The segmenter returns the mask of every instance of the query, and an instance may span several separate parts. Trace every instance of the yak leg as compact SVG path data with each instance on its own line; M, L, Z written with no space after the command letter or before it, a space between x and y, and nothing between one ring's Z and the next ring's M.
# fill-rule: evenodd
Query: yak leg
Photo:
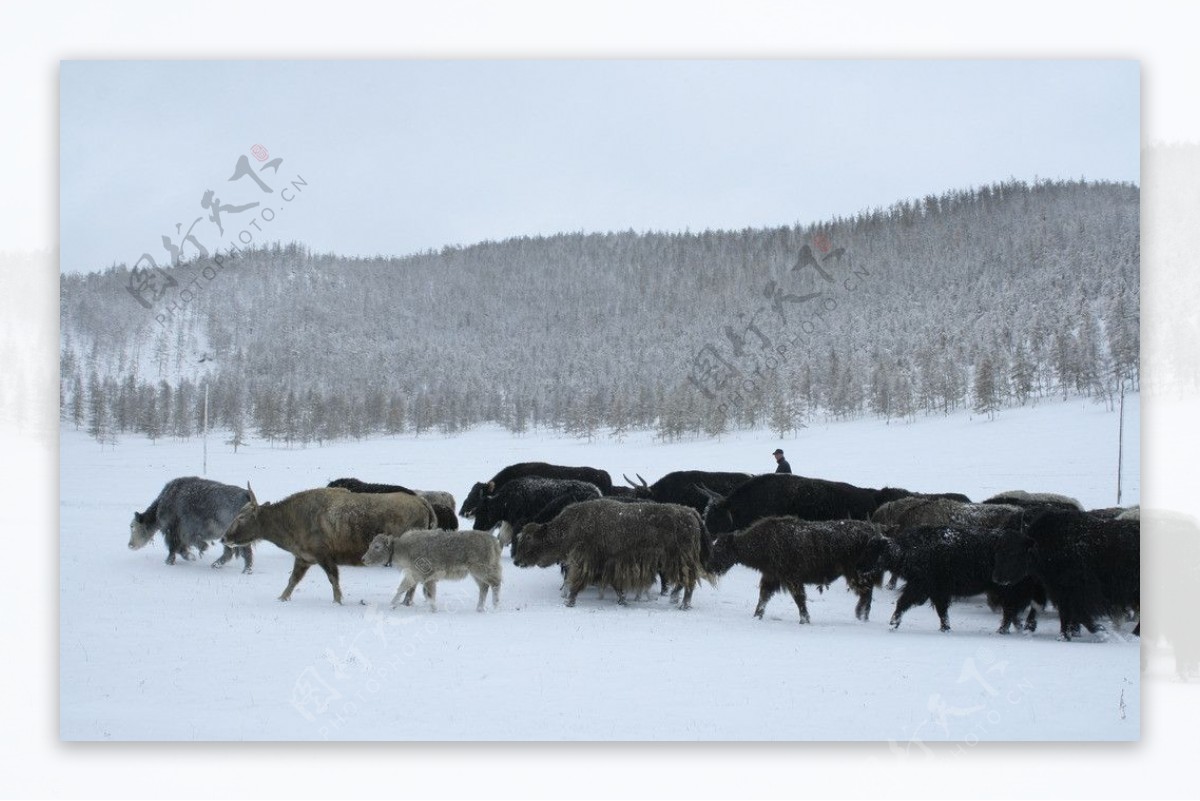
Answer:
M429 602L431 612L437 612L436 597L436 590L437 584L436 580L429 580L424 582L423 587L423 593Z
M221 556L212 563L211 567L216 568L222 567L232 559L234 555L234 550L228 546L223 546L223 551Z
M324 571L325 571L333 589L333 596L334 602L340 605L342 602L342 594L340 588L339 573L337 564L332 559L328 559L319 563Z
M498 608L499 604L500 582L498 579L491 585L492 592L493 608Z
M568 598L565 605L569 607L575 606L577 596L586 584L586 578L582 571L572 570L568 572L567 581L569 588Z
M932 603L940 620L940 631L947 632L951 631L948 619L948 608L950 601L949 596L932 597Z
M392 600L391 606L394 608L402 604L406 606L412 605L415 588L418 582L412 575L406 572Z
M691 609L691 600L695 585L695 581L688 581L684 586L684 592L682 602L679 606L680 610L687 610Z
M914 606L924 603L927 599L928 595L919 589L911 582L907 582L897 601L895 609L890 621L890 625L894 629L899 627L902 616L906 610Z
M278 600L283 601L288 601L297 584L301 580L312 565L304 562L297 558L294 563L293 569L287 585L285 589Z
M799 610L799 623L806 624L810 622L810 617L807 608L806 599L806 592L803 584L798 584L793 588L788 588Z
M664 572L660 572L659 576L661 583L661 588L660 595L667 595L669 591L669 585L667 577Z
M856 618L863 621L868 620L873 598L873 587L869 586L864 590L859 593L859 600L856 606L855 611Z
M762 620L764 615L766 604L773 595L781 589L781 583L777 580L769 578L764 575L760 582L760 589L759 600L753 616Z
M244 562L244 566L242 572L244 574L248 574L252 573L253 559L253 551L250 545L239 546L234 550L238 551Z
M483 612L488 589L488 583L480 579L476 579L476 582L479 589L479 593L477 605L477 612Z

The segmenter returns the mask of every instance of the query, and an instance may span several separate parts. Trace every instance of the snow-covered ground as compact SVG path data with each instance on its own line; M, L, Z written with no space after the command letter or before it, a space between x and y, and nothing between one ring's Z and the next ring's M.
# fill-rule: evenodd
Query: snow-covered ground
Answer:
M335 606L324 573L310 570L288 604L276 601L293 563L290 555L269 544L257 545L254 574L242 575L239 562L212 571L213 550L197 561L165 566L161 537L140 552L126 549L131 512L145 508L169 478L201 473L201 442L125 440L104 448L68 426L61 433L60 578L60 717L62 738L85 740L372 739L395 740L718 739L891 740L896 750L917 753L930 741L1137 739L1140 725L1139 641L1123 635L1061 643L1052 611L1035 635L994 635L999 618L978 598L951 606L952 633L942 635L929 605L909 610L898 632L886 626L897 593L879 590L869 623L854 620L854 598L840 581L823 594L810 591L811 626L800 626L790 597L775 596L763 621L753 620L758 574L737 566L715 587L700 588L688 613L658 598L621 608L587 590L573 610L561 604L558 570L516 569L505 554L501 609L476 614L474 582L442 582L439 609L387 607L400 577L392 568L342 568L345 605ZM1118 414L1077 399L1002 412L993 422L964 413L902 423L865 420L811 427L782 443L767 433L740 433L717 440L661 444L645 433L595 442L484 429L453 437L409 436L302 449L253 443L234 454L219 435L209 436L208 477L236 484L251 482L260 500L273 500L343 475L453 492L460 501L471 484L510 463L531 460L591 465L652 480L675 468L772 471L771 450L782 444L795 472L864 485L965 493L976 499L1013 488L1067 493L1091 508L1115 505ZM1137 396L1127 399L1122 504L1140 501L1138 404Z

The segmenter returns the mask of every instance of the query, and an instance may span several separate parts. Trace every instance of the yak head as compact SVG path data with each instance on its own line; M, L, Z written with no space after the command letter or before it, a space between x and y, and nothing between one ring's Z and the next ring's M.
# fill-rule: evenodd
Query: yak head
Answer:
M869 540L863 549L855 566L855 571L860 579L873 581L886 570L894 570L899 548L892 538L879 534Z
M150 542L157 530L157 526L150 523L148 515L135 511L130 526L130 539L128 545L129 549L133 550L140 549Z
M247 486L249 500L236 515L221 539L221 543L228 547L244 546L261 537L260 527L257 521L259 510L269 504L260 505L248 481Z
M701 484L697 484L693 487L709 499L702 516L706 530L713 535L732 533L735 529L727 498L709 489Z
M705 566L708 571L718 576L723 576L738 562L736 534L724 534L714 541Z
M471 515L474 519L473 529L479 531L489 531L495 528L500 521L497 517L497 505L495 501L496 495L490 490L491 484L478 483L474 486L480 490L476 496L475 503L471 510ZM476 493L473 488L472 494Z
M622 474L626 481L633 490L633 496L640 499L651 500L653 498L651 490L644 478L639 474L635 473L640 483L635 483L626 476Z
M475 483L465 498L459 510L459 515L466 518L471 518L475 516L477 508L482 498L486 495L494 492L495 486L493 481Z
M1024 530L1010 530L1003 533L997 545L992 578L995 583L1003 585L1015 584L1031 573L1037 557L1037 545L1034 539L1027 535Z
M874 491L874 497L876 508L890 502L904 498L915 496L915 493L904 489L887 487Z
M548 524L528 523L516 535L512 542L512 557L514 565L520 567L548 567L560 561L559 549L553 547Z
M394 540L393 535L386 533L380 533L374 537L362 558L363 564L369 566L390 564L394 553Z

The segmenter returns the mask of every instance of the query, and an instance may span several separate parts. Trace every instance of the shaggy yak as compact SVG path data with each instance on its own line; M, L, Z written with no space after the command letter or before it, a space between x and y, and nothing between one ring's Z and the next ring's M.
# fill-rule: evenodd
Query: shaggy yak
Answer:
M178 555L191 560L190 548L194 545L202 555L210 542L220 539L238 512L251 499L246 489L198 477L180 477L167 483L156 498L144 512L134 512L130 528L129 549L134 550L144 547L160 529L168 550L166 564L173 565ZM223 567L235 554L244 560L243 574L252 572L253 556L250 546L231 548L225 547L222 556L212 563L213 568Z
M399 534L385 532L375 536L362 559L364 565L393 564L403 572L403 578L392 601L392 606L411 605L415 587L420 583L432 611L436 612L436 585L439 580L456 580L471 575L479 587L477 611L482 612L488 589L492 590L493 606L498 607L501 580L500 545L489 533L475 531L412 530Z
M459 512L463 517L472 518L484 492L495 493L507 483L518 478L533 477L552 479L584 481L595 485L602 495L608 495L612 489L611 477L606 471L588 467L570 467L550 464L542 462L529 462L510 465L499 472L488 481L475 483L465 499Z
M574 606L579 592L591 584L614 587L619 604L625 605L628 592L640 594L650 588L661 573L673 584L672 601L684 590L680 609L689 609L694 588L701 578L711 578L704 565L709 552L709 541L695 510L677 505L648 502L621 502L607 498L576 503L566 508L549 523L529 523L518 534L514 564L521 567L536 565L544 568L560 562L567 565L568 606Z
M289 581L279 600L287 601L298 583L312 565L319 565L325 571L332 586L334 601L340 604L342 600L338 572L338 565L361 565L363 557L376 533L395 527L401 530L435 527L436 518L432 508L423 498L403 493L355 493L339 488L320 488L298 492L276 503L258 503L251 489L250 501L232 522L221 542L228 546L243 546L259 539L264 539L293 554L295 561Z
M383 484L363 482L354 478L342 478L331 481L327 486L331 488L340 487L357 493L385 493L400 492L422 497L432 506L437 517L438 527L445 530L458 530L458 518L454 511L455 501L451 493L440 491L413 490L400 485Z
M711 572L722 576L735 564L742 564L761 573L759 599L753 615L762 620L768 600L782 589L787 589L797 605L801 624L810 623L805 586L813 583L821 592L838 578L845 578L849 589L860 597L855 612L857 619L868 620L874 587L879 577L861 573L858 568L865 552L878 530L872 523L854 520L820 521L804 521L794 517L772 517L758 521L743 531L718 537L713 544L708 566Z
M992 579L1005 586L1016 584L1029 577L1040 579L1045 585L1046 593L1059 612L1061 639L1068 640L1083 627L1093 634L1099 630L1094 618L1105 615L1117 622L1140 610L1140 520L1104 520L1079 511L1049 510L1036 515L1023 529L1007 531L995 554Z
M905 610L930 600L939 618L941 631L949 631L948 608L953 599L988 593L992 603L1001 607L1003 617L998 633L1006 634L1013 625L1019 625L1019 614L1036 601L1044 605L1045 599L1037 582L1032 579L1021 580L1008 587L992 580L992 571L1002 533L998 528L976 531L948 526L917 526L888 537L879 536L872 541L860 566L864 573L878 574L887 569L906 580L890 621L893 629L898 628ZM1036 627L1036 617L1032 609L1025 628L1032 630Z
M942 497L913 496L883 504L872 516L872 521L895 531L921 526L945 526L973 531L1005 527L1020 519L1026 508L1013 505L962 503ZM887 585L891 590L896 586L898 575L894 571Z

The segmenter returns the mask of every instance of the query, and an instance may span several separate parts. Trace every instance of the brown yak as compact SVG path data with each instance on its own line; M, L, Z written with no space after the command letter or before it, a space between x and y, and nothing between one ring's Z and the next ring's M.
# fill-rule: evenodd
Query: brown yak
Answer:
M276 503L259 503L248 483L250 500L233 521L221 541L228 546L246 545L256 540L264 539L293 554L296 559L289 581L279 600L287 601L298 583L312 565L318 565L326 572L333 589L334 602L341 604L342 600L337 565L361 565L363 557L376 534L388 528L402 530L436 527L436 516L430 504L418 496L402 493L372 494L355 493L339 488L320 488L298 492Z

